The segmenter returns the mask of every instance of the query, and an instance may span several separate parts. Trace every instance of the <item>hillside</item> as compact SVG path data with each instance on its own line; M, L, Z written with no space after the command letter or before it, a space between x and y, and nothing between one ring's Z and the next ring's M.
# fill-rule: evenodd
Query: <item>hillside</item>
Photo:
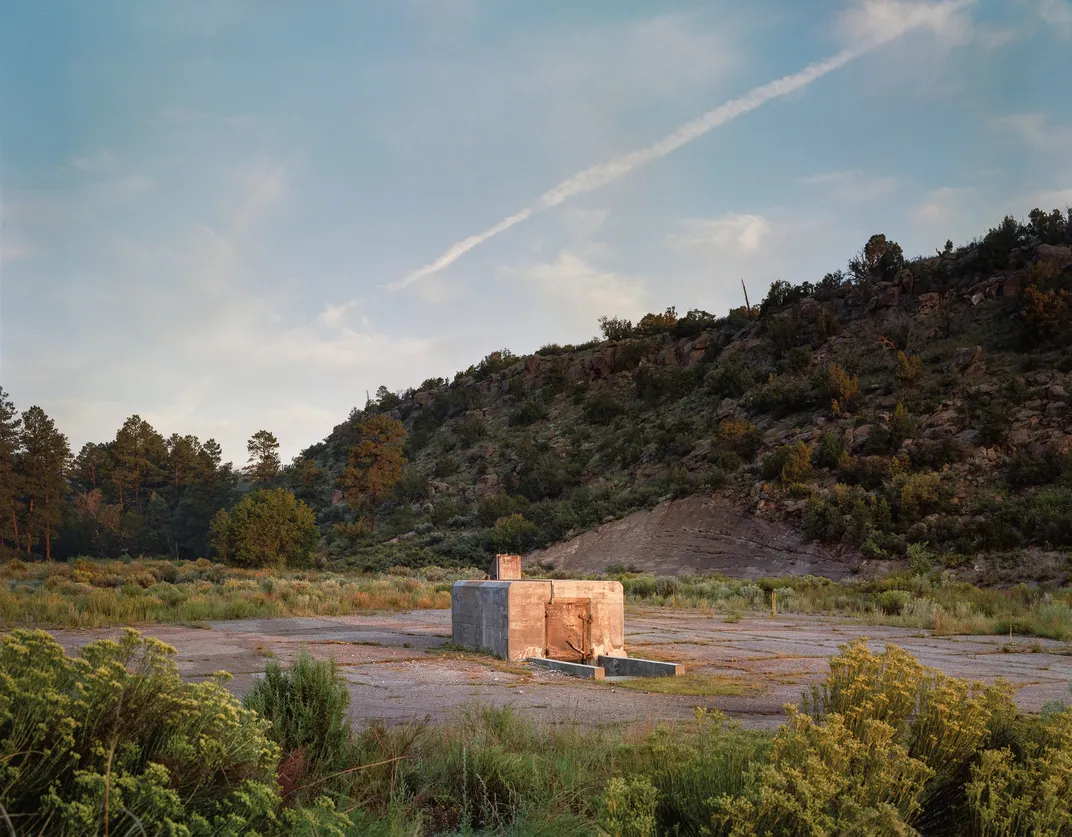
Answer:
M1025 225L1010 218L967 246L906 261L896 243L875 235L844 270L803 285L774 284L762 304L717 317L701 311L652 313L638 323L603 318L603 341L574 346L549 345L526 357L496 351L451 380L434 379L398 396L385 391L299 457L287 473L296 492L317 508L327 556L364 567L428 563L481 565L494 550L541 550L629 514L686 496L708 498L679 523L703 528L731 513L784 528L768 530L775 554L790 545L829 562L887 561L932 552L952 567L977 564L981 554L998 553L1022 575L1063 573L1061 551L1072 547L1072 249L1072 218L1036 210ZM410 465L370 534L339 499L340 475L362 419L382 411L405 424ZM699 559L684 558L680 566L695 571L706 565ZM619 563L645 563L633 548Z

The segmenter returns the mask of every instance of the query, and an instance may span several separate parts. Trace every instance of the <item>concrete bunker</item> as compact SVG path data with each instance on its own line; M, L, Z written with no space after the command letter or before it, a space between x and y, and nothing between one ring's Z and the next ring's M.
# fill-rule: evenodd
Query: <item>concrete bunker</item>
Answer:
M519 556L499 555L492 562L486 581L457 581L452 587L452 636L455 643L470 649L485 651L503 659L514 661L527 660L582 676L604 679L609 666L613 676L658 676L684 673L678 664L628 658L624 645L624 592L620 581L522 579Z

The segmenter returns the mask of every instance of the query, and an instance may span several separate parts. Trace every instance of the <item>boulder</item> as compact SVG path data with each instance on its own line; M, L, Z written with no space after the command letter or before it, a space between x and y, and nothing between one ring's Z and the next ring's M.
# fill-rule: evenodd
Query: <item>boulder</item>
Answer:
M951 370L960 371L964 371L973 366L981 360L983 351L979 345L972 347L965 347L955 350L951 365Z
M1037 260L1050 262L1062 269L1072 265L1072 248L1065 246L1045 244L1040 244L1036 250Z
M981 437L981 435L979 431L972 429L967 429L957 434L953 439L959 443L971 446L975 446L979 444Z
M920 295L918 313L923 314L927 314L932 313L938 310L940 306L940 298L939 293L931 292Z

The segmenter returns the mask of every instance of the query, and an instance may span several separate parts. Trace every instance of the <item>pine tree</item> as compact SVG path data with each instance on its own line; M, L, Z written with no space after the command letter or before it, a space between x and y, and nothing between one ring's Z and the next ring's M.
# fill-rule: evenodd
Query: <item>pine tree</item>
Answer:
M7 393L0 387L0 544L4 544L9 536L17 550L19 546L19 532L16 506L20 493L20 481L16 466L21 447L20 433L21 421Z
M358 427L360 441L350 452L348 466L344 474L347 500L352 509L367 505L370 509L370 531L374 530L377 502L396 485L403 475L403 467L406 461L403 449L407 433L401 422L384 414L378 414L365 419Z
M250 458L245 470L254 484L261 485L267 484L278 476L280 470L279 443L275 436L268 430L260 430L251 437L247 444L247 449Z
M67 437L56 429L54 422L37 405L22 413L22 453L20 459L20 468L25 478L24 491L27 501L26 535L27 551L31 549L34 530L40 531L44 543L46 560L51 560L51 537L53 528L60 521L68 487L65 471L71 455Z
M157 486L166 466L167 452L164 439L149 423L136 414L128 418L117 434L113 447L114 469L113 480L119 491L118 502L124 508L132 492L134 508L140 515L142 511L142 497L144 489Z

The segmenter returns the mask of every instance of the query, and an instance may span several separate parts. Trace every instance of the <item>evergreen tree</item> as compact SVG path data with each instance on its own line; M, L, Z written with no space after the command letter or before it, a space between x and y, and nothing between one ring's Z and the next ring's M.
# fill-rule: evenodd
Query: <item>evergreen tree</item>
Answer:
M7 393L0 387L0 545L5 544L9 537L17 550L19 546L18 516L15 508L20 494L20 476L16 468L16 464L21 448L20 430L21 421Z
M405 462L404 445L407 433L401 422L387 415L381 414L364 419L358 427L360 441L350 452L348 466L344 474L347 501L354 510L366 505L370 511L370 531L374 530L376 511L378 500L387 495L402 477Z
M147 488L159 487L159 480L165 471L167 456L166 444L162 436L146 421L137 415L129 417L117 433L112 451L114 463L113 480L119 491L118 502L125 509L129 500L133 500L133 509L140 515L143 509L143 491Z
M37 405L22 413L22 422L20 468L24 476L24 493L26 500L26 532L25 537L28 553L32 547L34 531L42 536L46 559L51 561L51 540L53 529L60 521L68 487L65 471L71 455L67 437L56 429L54 422Z
M279 442L271 432L266 430L260 430L251 437L247 444L247 450L249 454L249 461L245 470L254 484L264 485L275 479L280 472Z

